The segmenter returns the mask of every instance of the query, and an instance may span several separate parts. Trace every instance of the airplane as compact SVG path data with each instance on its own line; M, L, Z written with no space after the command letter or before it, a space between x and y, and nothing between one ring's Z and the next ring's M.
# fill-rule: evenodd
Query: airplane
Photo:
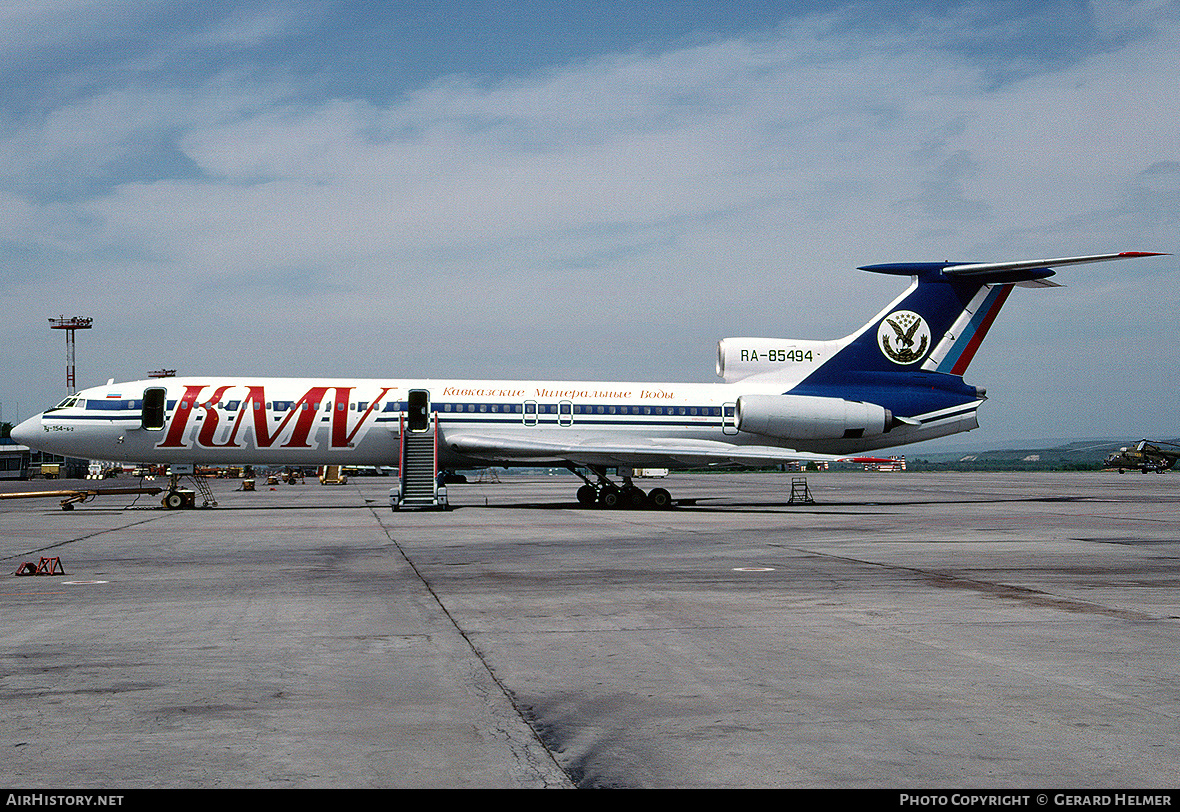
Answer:
M1153 471L1161 474L1175 466L1180 457L1180 447L1172 443L1162 442L1152 443L1146 440L1142 440L1132 448L1123 447L1108 456L1104 462L1104 468L1118 468L1120 474L1127 469L1139 469L1145 474ZM1176 450L1163 449L1159 446L1170 446Z
M191 473L197 464L320 465L400 465L403 482L391 497L392 507L439 503L438 472L501 466L564 466L584 480L576 495L581 505L666 508L674 502L663 487L645 493L631 481L635 468L683 468L713 465L761 465L803 461L880 461L864 453L973 430L987 390L964 383L962 377L1013 287L1056 287L1053 267L1154 256L1144 251L1042 260L894 263L863 266L864 271L912 277L909 287L856 332L834 341L739 337L719 341L716 369L722 383L676 383L500 380L176 377L93 386L22 422L10 432L15 441L62 456L172 465L173 477L164 505L180 507L176 471ZM411 462L423 456L426 494L408 491ZM615 468L621 484L609 478L607 468Z

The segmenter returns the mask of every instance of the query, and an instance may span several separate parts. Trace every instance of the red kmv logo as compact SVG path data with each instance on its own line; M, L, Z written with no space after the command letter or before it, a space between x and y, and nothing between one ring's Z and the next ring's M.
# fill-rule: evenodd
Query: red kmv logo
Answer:
M206 448L243 448L245 436L251 428L256 448L271 448L282 438L286 438L278 448L313 448L313 435L329 390L335 393L331 401L329 448L348 448L391 390L386 386L359 416L352 428L348 426L352 387L313 386L286 410L282 419L272 430L271 419L263 386L246 386L247 393L236 413L226 414L217 408L228 390L242 387L220 386L203 401L200 394L211 387L205 385L189 385L177 404L165 438L157 448L186 448L185 437L198 409L203 410L204 414L194 445ZM223 422L232 428L220 443L216 439Z

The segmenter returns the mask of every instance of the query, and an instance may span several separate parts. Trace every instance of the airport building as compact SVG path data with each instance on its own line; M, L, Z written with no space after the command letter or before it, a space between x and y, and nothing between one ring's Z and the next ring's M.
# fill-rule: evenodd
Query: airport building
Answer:
M59 478L76 479L85 478L89 465L87 460L65 457L32 449L28 446L16 444L11 438L0 438L0 480L26 480L34 478Z

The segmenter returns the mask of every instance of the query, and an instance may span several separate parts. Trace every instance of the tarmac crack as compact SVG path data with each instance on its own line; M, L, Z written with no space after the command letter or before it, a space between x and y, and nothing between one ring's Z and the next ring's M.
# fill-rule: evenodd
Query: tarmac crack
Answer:
M569 781L569 786L577 786L575 779L559 762L552 751L529 720L529 716L497 674L489 661L457 619L450 611L434 587L381 520L375 508L369 507L378 525L437 605L449 622L464 641L501 694L511 707L519 720L530 733L535 744L540 746L554 768ZM543 780L547 771L541 769L527 751L522 754L518 748L512 747L517 756L518 763L524 763ZM511 741L515 741L507 730L502 731Z
M75 543L95 538L112 532L121 532L134 527L164 518L164 514L157 516L150 516L140 520L116 527L99 530L80 536L40 547L36 547L30 550L4 557L0 557L0 560L13 560L59 548Z
M970 590L992 597L1019 601L1030 605L1070 612L1103 615L1126 620L1145 621L1154 621L1160 618L1141 612L1058 596L1037 589L972 578L956 574L894 564L881 563L858 558L796 548L799 552L891 570L915 574L935 587Z

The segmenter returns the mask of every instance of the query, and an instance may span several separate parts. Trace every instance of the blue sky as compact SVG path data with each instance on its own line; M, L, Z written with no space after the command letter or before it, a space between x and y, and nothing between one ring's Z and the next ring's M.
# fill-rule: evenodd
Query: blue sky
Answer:
M0 8L0 282L7 303L0 394L5 419L28 416L64 395L64 341L46 322L56 314L93 316L96 328L78 337L79 385L140 378L162 366L193 374L523 377L710 381L717 339L731 335L831 338L853 331L899 291L899 281L854 270L870 263L951 258L995 260L1134 250L1178 251L1180 208L1180 8L1176 2L964 2L624 3L169 3L75 1L4 3ZM1015 292L965 378L992 395L973 439L1176 435L1180 377L1176 364L1177 260L1173 257L1065 269L1063 289Z

